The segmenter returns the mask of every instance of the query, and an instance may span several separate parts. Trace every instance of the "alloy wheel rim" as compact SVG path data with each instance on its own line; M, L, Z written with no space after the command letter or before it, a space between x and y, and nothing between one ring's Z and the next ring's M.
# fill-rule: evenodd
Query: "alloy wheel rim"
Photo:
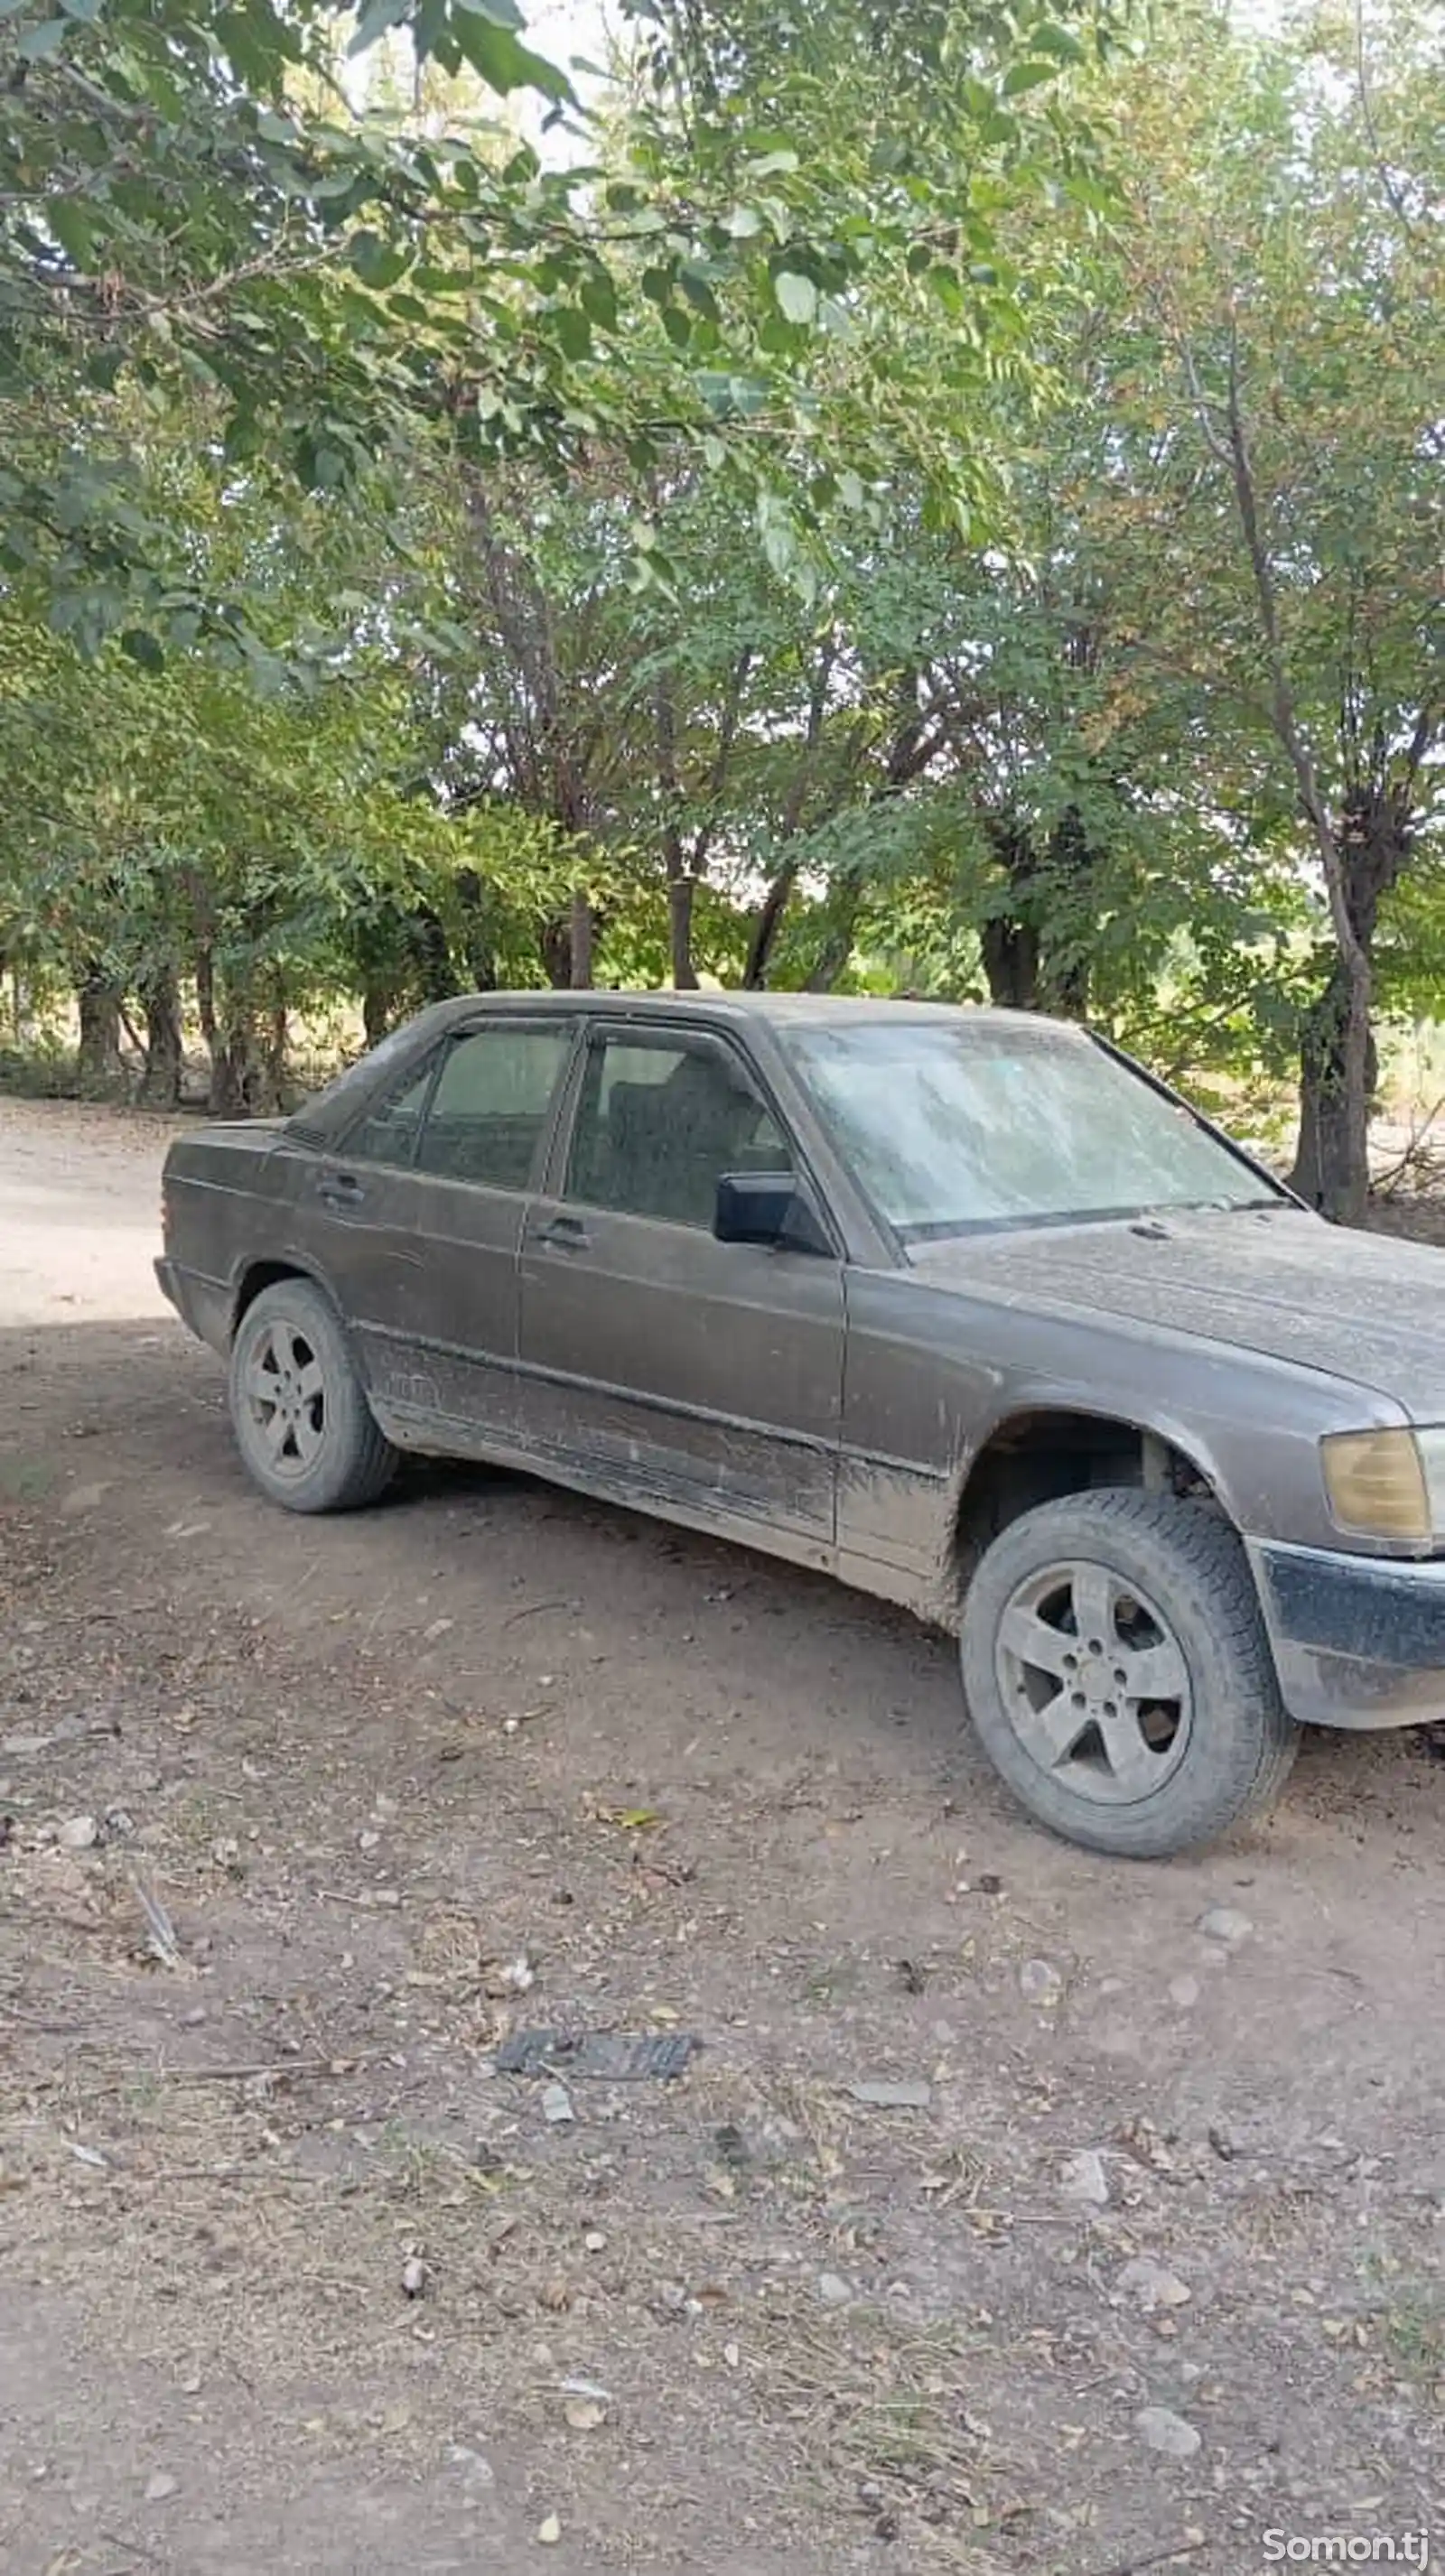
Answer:
M1178 1769L1188 1747L1195 1713L1189 1665L1174 1628L1160 1606L1136 1584L1095 1561L1066 1559L1030 1575L1013 1589L998 1625L995 1670L1005 1710L1021 1749L1047 1778L1093 1805L1136 1805L1157 1794Z
M267 1323L244 1362L241 1391L249 1421L267 1465L275 1475L297 1479L312 1469L321 1453L326 1429L326 1397L321 1361L304 1333L279 1317Z

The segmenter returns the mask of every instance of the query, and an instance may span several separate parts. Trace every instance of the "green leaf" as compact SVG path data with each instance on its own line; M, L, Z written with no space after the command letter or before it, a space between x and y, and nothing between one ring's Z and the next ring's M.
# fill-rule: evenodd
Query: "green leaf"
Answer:
M579 288L579 298L585 312L597 327L609 333L617 328L618 312L616 291L612 281L605 270L598 268L588 272Z
M455 39L463 55L486 84L501 95L529 87L558 102L571 102L574 93L563 71L522 44L511 30L477 14L469 14L461 16L454 28Z
M1060 73L1057 62L1027 59L1011 66L1005 75L1002 86L1005 96L1015 97L1057 79Z
M159 639L146 628L130 627L122 632L119 640L122 651L138 666L153 673L162 671L165 667L165 654Z
M779 308L791 323L807 326L815 319L818 303L818 289L811 278L796 270L782 270L775 275L773 281L774 292Z
M61 199L46 209L46 221L49 228L77 270L85 271L90 266L94 236L91 222L79 204L72 200Z
M365 0L347 53L353 57L367 51L387 32L408 15L409 0Z
M574 363L581 363L590 356L592 349L591 330L587 315L579 306L559 306L554 309L551 318L558 342L565 357Z
M371 230L362 230L353 236L347 247L347 257L356 275L371 289L382 291L394 285L407 272L408 256L405 250Z
M1035 25L1029 32L1028 43L1062 63L1073 65L1082 64L1086 59L1085 47L1077 36L1062 26L1054 23L1044 22Z

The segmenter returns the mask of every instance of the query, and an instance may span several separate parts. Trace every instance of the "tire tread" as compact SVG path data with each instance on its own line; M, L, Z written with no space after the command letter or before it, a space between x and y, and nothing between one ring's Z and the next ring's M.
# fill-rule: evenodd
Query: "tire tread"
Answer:
M1010 1525L988 1551L965 1598L961 1642L965 1689L983 1747L1034 1815L1068 1839L1120 1856L1155 1858L1198 1847L1265 1812L1276 1800L1295 1759L1301 1730L1283 1706L1252 1572L1235 1529L1210 1505L1130 1487L1097 1488L1038 1506ZM1032 1795L1020 1747L1017 1768L998 1757L997 1730L1017 1744L1001 1704L995 1727L989 1723L988 1697L996 1695L992 1669L992 1633L983 1644L977 1631L994 1585L1022 1580L1039 1539L1058 1557L1099 1548L1111 1531L1167 1559L1167 1570L1193 1588L1222 1668L1223 1682L1242 1719L1225 1743L1214 1746L1201 1774L1191 1775L1189 1755L1159 1797L1181 1788L1154 1817L1126 1808L1091 1807L1081 1800Z
M398 1454L375 1421L341 1321L327 1296L315 1282L301 1275L272 1282L250 1305L233 1338L230 1389L232 1420L243 1462L266 1498L297 1513L339 1512L364 1508L380 1498L397 1468ZM248 1328L272 1315L284 1316L311 1339L326 1373L327 1424L334 1437L311 1479L283 1486L269 1482L244 1429L238 1379Z

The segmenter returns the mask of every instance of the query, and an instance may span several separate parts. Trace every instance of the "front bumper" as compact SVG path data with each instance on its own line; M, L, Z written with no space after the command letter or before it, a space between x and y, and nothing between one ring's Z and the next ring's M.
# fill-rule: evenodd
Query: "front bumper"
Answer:
M1337 1728L1373 1729L1445 1720L1445 1562L1411 1564L1252 1541L1249 1551L1286 1707L1300 1722Z
M229 1346L232 1303L232 1293L226 1284L185 1268L166 1257L160 1257L153 1263L159 1287L195 1336L223 1354Z

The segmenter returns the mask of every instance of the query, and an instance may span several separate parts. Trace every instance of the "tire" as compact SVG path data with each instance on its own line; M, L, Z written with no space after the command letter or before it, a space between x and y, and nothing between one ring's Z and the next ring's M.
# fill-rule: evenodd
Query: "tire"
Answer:
M1161 1858L1203 1846L1273 1803L1293 1763L1301 1730L1283 1706L1249 1563L1235 1531L1207 1506L1170 1496L1112 1487L1074 1495L1032 1509L1008 1527L985 1554L965 1599L959 1644L964 1691L977 1734L994 1766L1033 1816L1057 1834L1086 1848L1123 1858Z
M235 1334L230 1357L229 1398L234 1433L247 1471L266 1498L295 1513L318 1513L358 1508L377 1500L395 1471L398 1455L376 1425L337 1315L313 1282L297 1276L272 1283L248 1307Z

